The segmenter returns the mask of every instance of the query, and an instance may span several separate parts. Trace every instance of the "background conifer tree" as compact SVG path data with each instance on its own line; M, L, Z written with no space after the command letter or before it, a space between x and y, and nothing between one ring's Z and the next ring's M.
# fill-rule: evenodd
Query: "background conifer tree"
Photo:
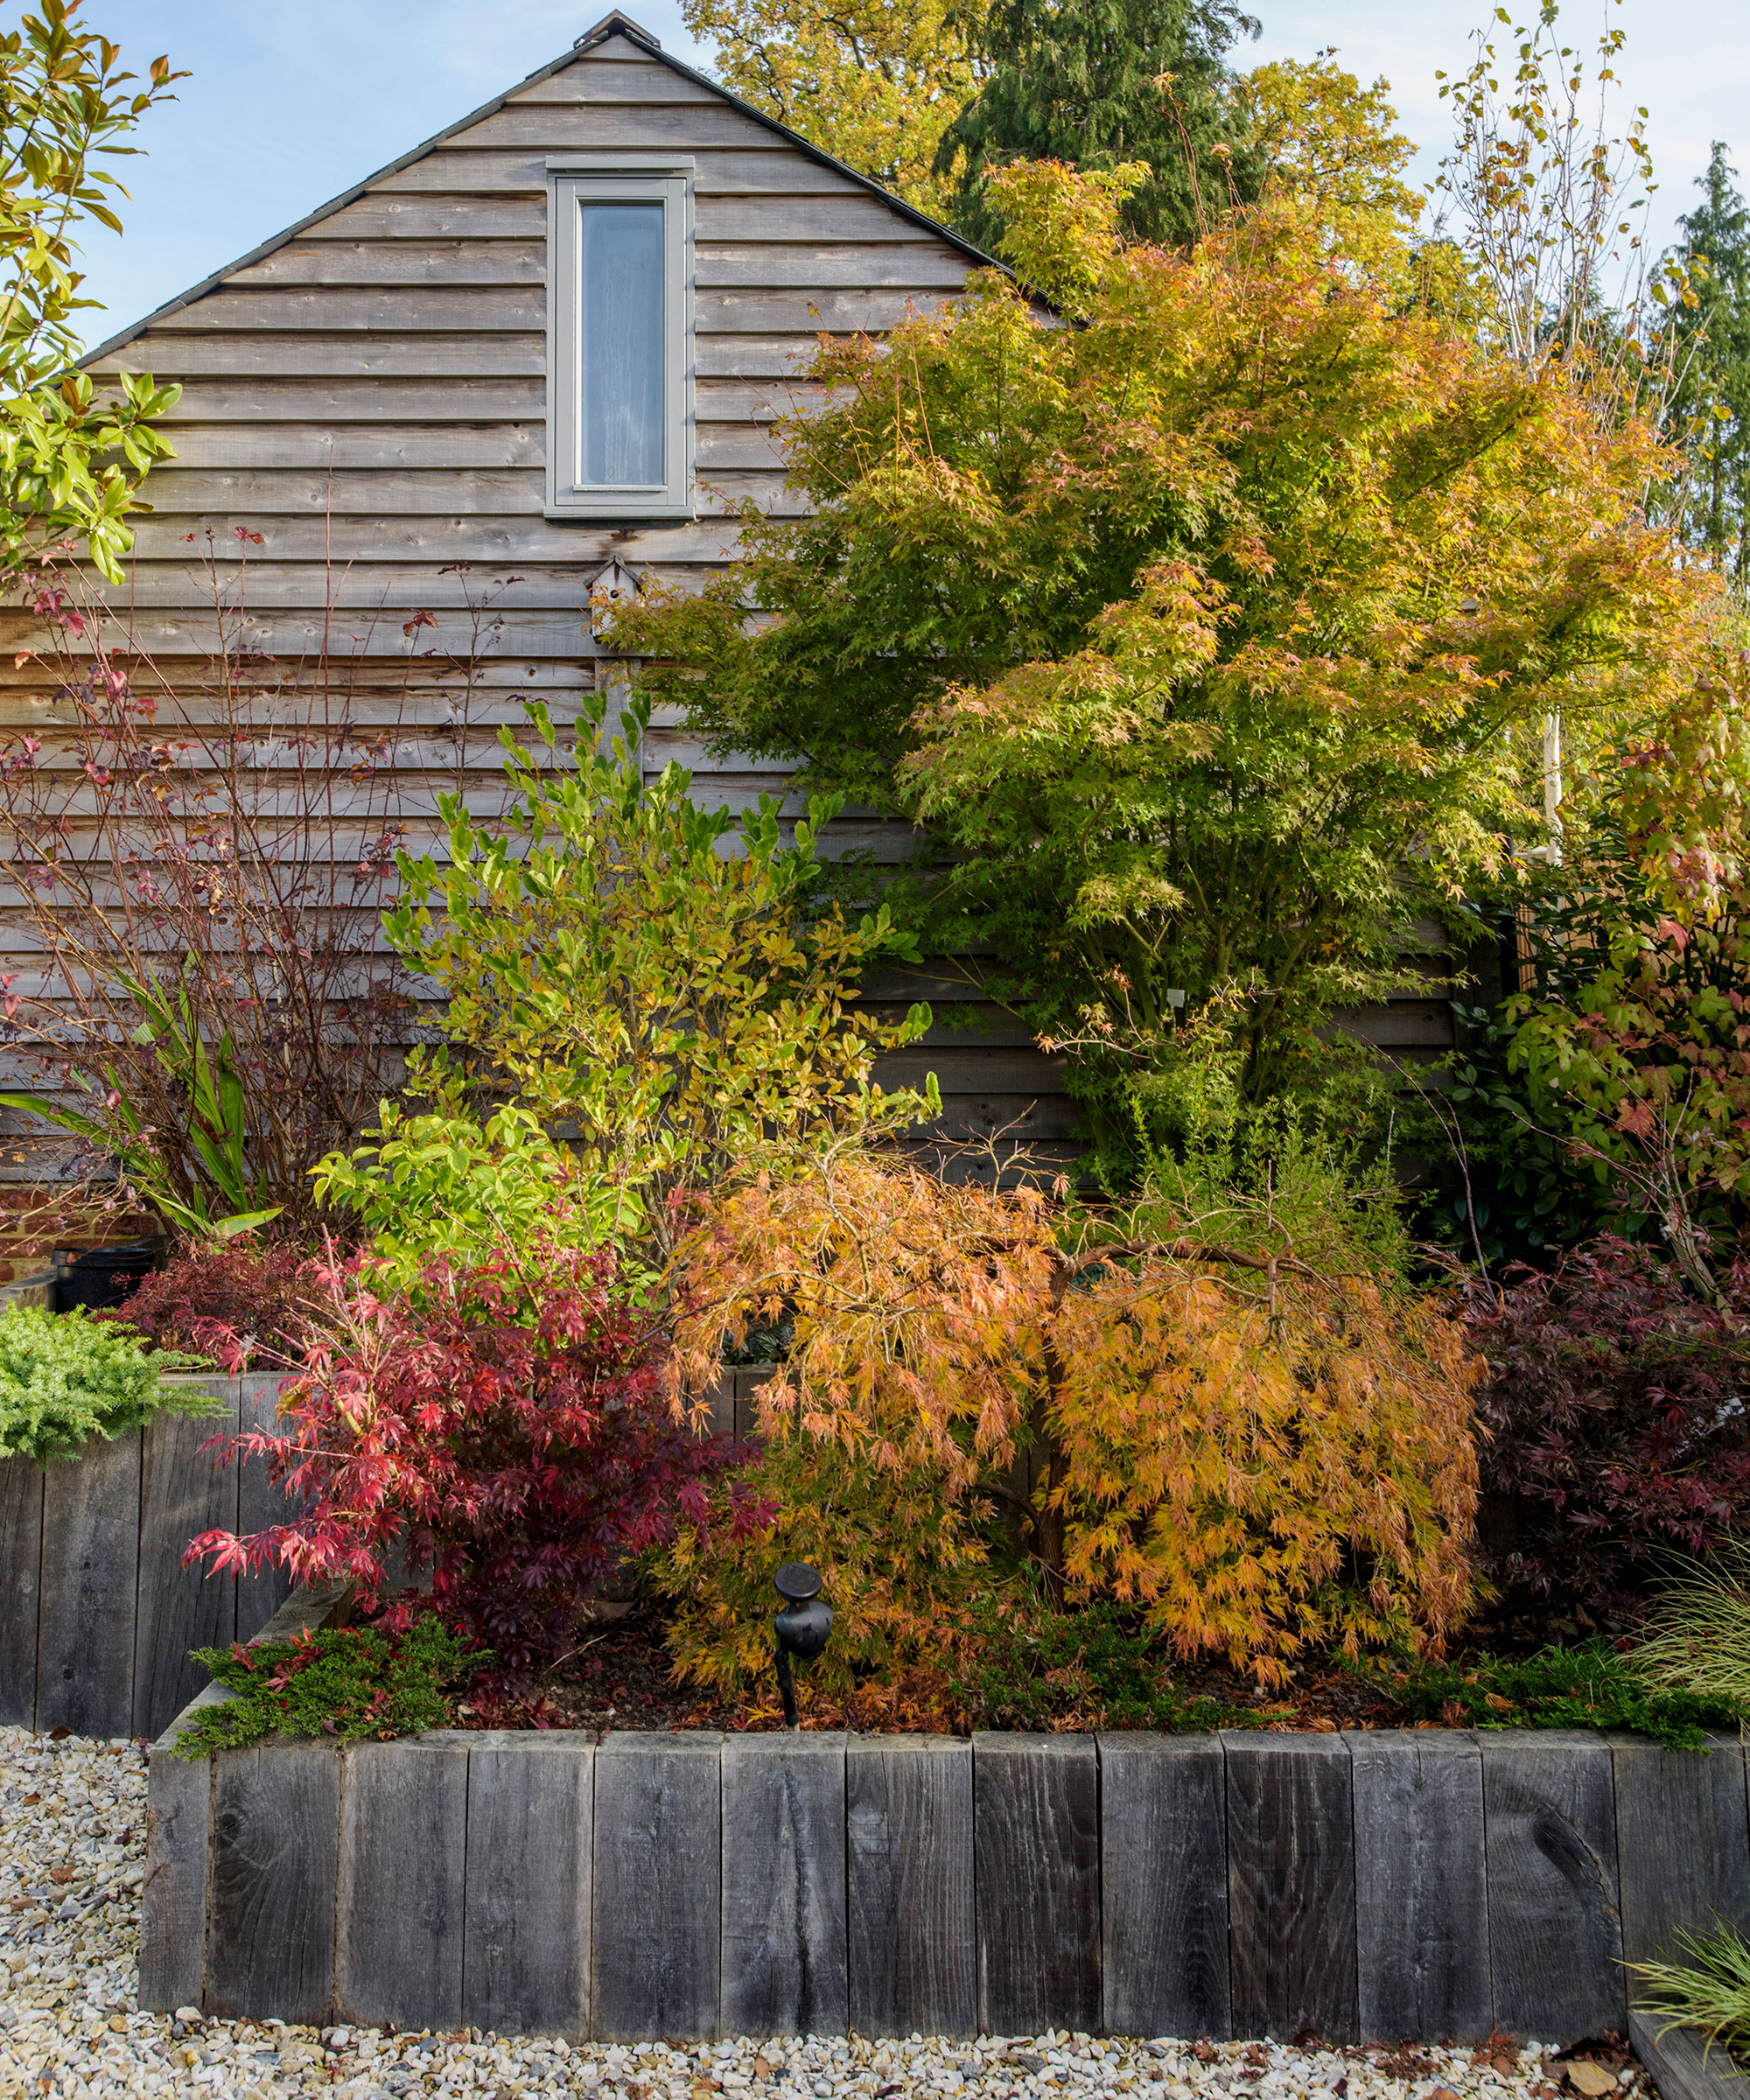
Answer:
M1235 202L1256 194L1262 172L1248 143L1250 126L1225 55L1240 34L1257 35L1259 24L1230 0L995 0L981 38L990 75L942 136L938 172L956 177L954 218L963 232L984 246L993 245L1004 229L986 184L990 171L1017 160L1056 160L1090 174L1142 161L1152 171L1124 206L1122 228L1133 237L1181 247L1195 240Z
M1714 142L1708 171L1696 181L1705 201L1677 221L1684 237L1677 252L1690 264L1696 304L1675 307L1672 320L1682 379L1677 421L1688 421L1696 432L1694 474L1686 523L1690 539L1712 554L1741 592L1750 581L1750 208L1734 185L1725 143Z

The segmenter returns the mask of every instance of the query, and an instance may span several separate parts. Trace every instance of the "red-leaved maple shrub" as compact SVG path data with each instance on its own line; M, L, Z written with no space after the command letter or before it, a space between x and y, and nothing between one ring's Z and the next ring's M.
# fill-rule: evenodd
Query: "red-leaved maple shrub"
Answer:
M302 1358L305 1330L328 1299L304 1250L288 1242L262 1244L252 1238L189 1242L159 1270L147 1275L120 1306L96 1313L95 1320L131 1326L160 1346L205 1353L230 1371L293 1363Z
M1566 1255L1550 1273L1523 1272L1499 1296L1475 1286L1471 1301L1472 1330L1492 1369L1478 1397L1482 1489L1509 1518L1509 1536L1496 1544L1491 1572L1507 1596L1609 1614L1633 1607L1640 1590L1676 1554L1706 1556L1731 1537L1750 1535L1750 1266L1740 1260L1725 1283L1726 1307L1701 1303L1670 1263L1646 1248L1608 1236Z
M525 1697L534 1671L569 1648L586 1602L629 1554L668 1538L677 1518L704 1519L704 1477L732 1462L726 1452L672 1414L657 1390L658 1330L618 1284L611 1255L553 1247L513 1263L507 1256L466 1266L434 1257L414 1294L378 1295L363 1260L314 1269L327 1299L321 1322L306 1329L306 1368L282 1392L283 1432L238 1437L236 1449L265 1456L273 1477L306 1502L302 1516L247 1537L216 1530L192 1541L186 1558L207 1558L214 1571L282 1564L302 1584L349 1578L385 1630L399 1631L429 1605L420 1597L383 1595L391 1557L399 1553L409 1577L430 1576L430 1600L449 1626L492 1650L495 1664L483 1682L488 1698Z

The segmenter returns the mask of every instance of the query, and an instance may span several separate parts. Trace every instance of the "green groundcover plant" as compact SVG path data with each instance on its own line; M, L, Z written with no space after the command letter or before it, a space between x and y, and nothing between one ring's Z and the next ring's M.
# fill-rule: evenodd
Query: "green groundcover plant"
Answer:
M1750 1705L1732 1696L1667 1690L1649 1684L1630 1659L1600 1635L1575 1647L1551 1645L1518 1660L1486 1656L1452 1663L1424 1662L1400 1674L1362 1668L1362 1674L1399 1703L1408 1718L1480 1728L1627 1728L1648 1734L1672 1749L1702 1748L1705 1728L1737 1728L1750 1718Z
M214 1396L199 1389L166 1386L164 1372L211 1369L206 1358L162 1348L148 1356L146 1339L127 1328L88 1320L82 1309L59 1317L39 1308L14 1306L0 1312L0 1458L27 1456L46 1466L51 1459L74 1456L95 1437L110 1440L139 1428L155 1412L168 1411L197 1418L216 1413L221 1404Z
M1036 1582L1027 1597L981 1597L970 1614L976 1646L976 1663L954 1689L984 1727L1048 1728L1072 1717L1086 1726L1093 1716L1108 1729L1146 1729L1174 1733L1215 1728L1256 1727L1271 1716L1254 1707L1240 1707L1186 1691L1174 1679L1170 1644L1148 1628L1139 1610L1110 1602L1096 1602L1073 1612L1054 1611Z
M383 1740L455 1722L454 1688L492 1659L429 1613L397 1635L367 1628L334 1628L300 1634L290 1642L196 1650L192 1657L234 1697L201 1710L192 1725L176 1738L175 1754L193 1760L219 1750L242 1747L277 1734L323 1736L337 1743L369 1739Z

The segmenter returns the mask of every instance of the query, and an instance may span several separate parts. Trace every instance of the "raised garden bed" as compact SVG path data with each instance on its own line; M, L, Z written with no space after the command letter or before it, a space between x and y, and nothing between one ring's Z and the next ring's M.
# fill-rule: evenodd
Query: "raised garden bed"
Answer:
M191 1648L250 1639L270 1618L290 1586L277 1572L239 1580L181 1566L182 1550L195 1535L213 1526L251 1530L277 1519L282 1499L259 1466L233 1465L220 1471L199 1446L217 1432L271 1424L280 1376L253 1373L241 1378L202 1377L189 1380L222 1396L230 1411L202 1420L164 1414L137 1431L44 1468L24 1457L0 1460L0 1723L108 1737L158 1735L201 1686L206 1673L189 1659Z
M1707 1754L1670 1752L1634 1736L1415 1729L1312 1734L876 1736L668 1732L449 1732L345 1748L285 1740L190 1762L154 1749L141 2002L235 2017L630 2039L744 2033L1079 2032L1289 2038L1310 2027L1327 2040L1480 2039L1499 2028L1562 2046L1627 2024L1623 1963L1665 1952L1677 1927L1716 1917L1750 1926L1750 1806L1740 1743L1718 1737ZM295 1599L272 1631L320 1620L332 1600Z

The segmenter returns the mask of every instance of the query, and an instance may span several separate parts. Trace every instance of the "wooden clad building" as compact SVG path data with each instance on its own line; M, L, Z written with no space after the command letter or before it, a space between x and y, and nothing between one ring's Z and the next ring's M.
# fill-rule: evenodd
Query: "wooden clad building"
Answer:
M194 694L222 629L292 687L317 651L346 660L353 717L391 726L404 806L430 814L446 786L492 804L498 728L538 696L563 724L606 670L590 622L591 592L613 573L695 584L734 555L732 508L749 497L780 513L791 502L770 426L810 400L804 373L821 332L883 331L911 309L952 298L988 260L958 237L670 57L636 24L615 11L551 64L91 354L94 374L145 370L184 389L167 426L176 456L152 473L122 600L137 648ZM1074 1124L1058 1069L1005 1015L973 1004L973 1023L886 1062L889 1083L938 1074L951 1131L1014 1127L1055 1150ZM771 768L710 760L677 720L658 720L646 744L648 769L676 757L696 769L699 798L739 807L780 783ZM1445 1003L1428 999L1362 1018L1364 1031L1386 1045L1430 1049L1449 1040ZM7 676L9 724L52 731L56 704L37 667L22 662ZM963 981L894 975L867 988L897 1013L918 996L966 1007ZM835 827L842 841L893 861L911 849L905 829L851 811ZM18 1153L0 1175L32 1178Z
M176 457L152 473L126 591L136 634L158 661L202 661L215 640L214 570L238 633L287 666L326 640L380 661L383 707L411 708L408 766L430 763L432 792L452 782L457 661L475 663L466 731L484 798L497 727L539 695L563 722L601 665L587 616L591 590L612 564L672 583L698 582L732 556L738 533L724 514L749 497L780 513L790 503L770 426L809 401L803 373L822 332L881 332L914 308L951 298L987 259L959 238L669 56L638 24L615 11L558 60L91 354L92 372L148 371L184 388L167 428ZM934 1037L883 1072L889 1083L936 1071L954 1127L987 1130L1021 1116L1034 1137L1060 1140L1071 1121L1054 1068L992 1009L984 1027ZM674 757L696 768L698 798L738 806L780 784L770 768L710 762L677 722L658 720L645 748L651 770ZM910 849L904 829L849 811L836 828L842 842L895 859ZM893 976L867 988L902 1009L916 996L965 1000L962 983ZM438 624L402 635L415 610Z

